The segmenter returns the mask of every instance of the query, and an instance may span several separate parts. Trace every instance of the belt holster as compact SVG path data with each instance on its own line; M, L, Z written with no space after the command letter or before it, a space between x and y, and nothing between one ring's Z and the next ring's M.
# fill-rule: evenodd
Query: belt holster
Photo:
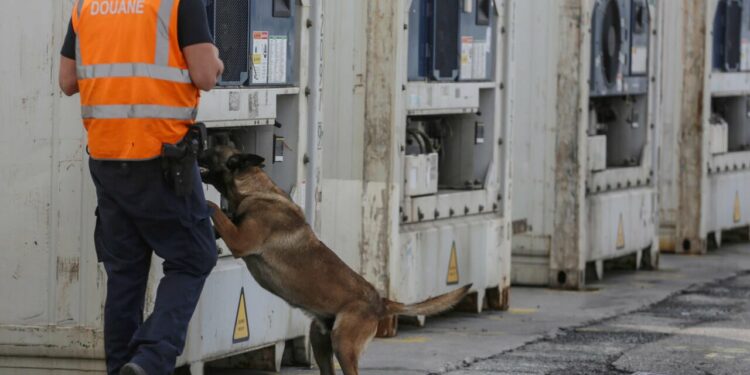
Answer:
M162 168L166 182L172 187L178 196L187 196L192 193L194 186L194 176L197 160L207 148L207 134L205 125L202 123L197 123L190 126L188 131L184 138L179 142L175 144L162 144Z

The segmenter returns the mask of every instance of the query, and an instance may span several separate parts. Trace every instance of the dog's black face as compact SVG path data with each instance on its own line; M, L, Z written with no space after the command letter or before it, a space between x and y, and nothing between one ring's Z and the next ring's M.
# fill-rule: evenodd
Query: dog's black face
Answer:
M229 183L231 183L237 173L243 172L254 167L263 168L265 159L257 155L251 154L243 154L231 146L221 145L210 148L205 152L198 162L201 172L201 177L204 183L210 184L217 188L222 195L227 196L227 188Z

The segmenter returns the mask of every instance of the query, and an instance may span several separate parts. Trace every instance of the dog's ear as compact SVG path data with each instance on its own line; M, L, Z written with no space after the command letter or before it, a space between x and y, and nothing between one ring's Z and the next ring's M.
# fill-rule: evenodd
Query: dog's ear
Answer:
M262 157L254 154L246 154L244 159L248 166L253 167L257 167L264 168L265 166L264 161L265 163L265 158Z
M258 167L263 168L265 159L257 155L251 154L235 154L229 158L226 162L226 167L231 171L241 171L251 167Z

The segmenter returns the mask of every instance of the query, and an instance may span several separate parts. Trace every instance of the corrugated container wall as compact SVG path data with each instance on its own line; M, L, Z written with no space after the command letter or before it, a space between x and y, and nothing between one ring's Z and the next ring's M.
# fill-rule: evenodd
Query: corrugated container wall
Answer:
M336 152L323 152L323 166L321 215L324 219L321 226L322 239L355 271L362 272L361 245L362 235L364 144L365 79L367 42L366 38L367 6L366 1L324 1L323 76L325 91L323 95L323 132L322 141L323 149Z
M514 0L513 45L515 53L511 77L516 77L519 82L514 85L510 108L514 124L513 135L513 181L515 193L513 200L513 214L515 231L526 233L513 236L513 247L537 252L545 257L549 256L553 226L555 178L555 161L557 114L555 110L557 106L558 42L560 5L558 1L534 0ZM540 276L546 279L546 270Z
M0 304L0 351L5 355L51 357L99 358L102 338L95 329L101 326L102 299L104 294L104 276L101 268L97 268L93 240L95 196L86 164L85 144L77 98L64 98L57 85L57 64L73 1L55 1L33 0L18 3L0 14L0 30L5 36L0 42L3 52L0 65L0 116L2 123L0 127L0 192L0 202L3 208L0 236L5 239L0 256L0 297L4 302ZM4 368L11 365L0 359ZM23 330L21 326L34 328Z

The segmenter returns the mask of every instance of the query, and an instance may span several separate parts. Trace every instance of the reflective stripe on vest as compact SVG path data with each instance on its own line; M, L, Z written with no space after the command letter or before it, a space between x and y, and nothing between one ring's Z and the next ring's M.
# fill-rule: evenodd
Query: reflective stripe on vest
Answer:
M184 120L194 120L197 114L197 110L192 107L174 107L154 105L100 105L96 106L82 106L81 109L83 119L161 119Z
M144 77L180 83L192 83L188 70L158 65L138 63L136 64L122 64L103 64L83 66L78 65L77 74L79 80L98 78Z
M173 6L173 0L161 0L158 15L158 20L156 40L156 45L155 64L164 66L168 65L169 59L169 29L171 14Z

